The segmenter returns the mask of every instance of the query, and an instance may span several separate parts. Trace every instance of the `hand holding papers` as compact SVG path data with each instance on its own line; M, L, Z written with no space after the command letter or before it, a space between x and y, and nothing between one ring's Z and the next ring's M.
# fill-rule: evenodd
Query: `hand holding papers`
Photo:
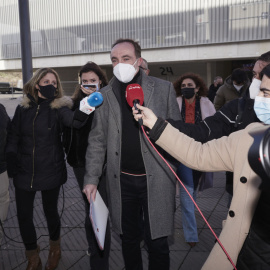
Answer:
M92 201L92 197L91 196L90 207L90 213L89 213L92 226L93 229L100 249L102 250L104 249L104 245L106 230L108 215L108 209L98 191L97 190L95 201Z

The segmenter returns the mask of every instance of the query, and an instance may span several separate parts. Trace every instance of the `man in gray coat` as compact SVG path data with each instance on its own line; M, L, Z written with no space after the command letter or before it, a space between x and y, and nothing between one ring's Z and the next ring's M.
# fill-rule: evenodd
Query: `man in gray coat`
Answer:
M111 56L114 76L108 85L101 90L104 100L103 104L96 109L88 142L88 146L86 154L86 171L84 183L84 191L89 201L95 197L105 158L107 158L107 169L106 173L110 215L115 230L122 235L122 248L125 265L127 270L143 270L140 248L141 233L140 229L141 211L143 209L144 219L144 235L149 253L149 270L169 270L169 250L167 238L173 231L173 221L175 202L175 177L148 142L138 124L133 117L131 108L127 103L125 95L126 87L130 84L137 83L141 85L144 93L144 104L165 119L180 120L180 114L173 85L169 82L148 76L138 67L142 64L141 49L138 43L129 39L119 39L112 45ZM166 153L159 148L162 154Z

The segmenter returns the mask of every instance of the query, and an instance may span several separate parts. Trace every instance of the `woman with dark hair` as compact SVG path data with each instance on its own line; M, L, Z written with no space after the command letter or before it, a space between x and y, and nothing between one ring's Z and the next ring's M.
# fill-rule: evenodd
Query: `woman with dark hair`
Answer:
M85 156L88 143L88 136L91 129L92 120L94 115L94 111L90 115L85 126L79 129L74 128L72 129L65 129L64 134L64 140L65 150L67 154L67 161L73 168L74 173L81 191L83 190L83 186L85 170ZM93 62L88 62L79 71L79 82L72 97L74 104L72 110L75 110L79 107L81 99L92 94L93 92L97 91L108 84L106 76L99 66ZM83 198L85 205L85 228L88 245L87 255L90 255L90 263L91 269L95 270L102 269L106 270L110 267L108 263L110 248L110 229L108 225L107 227L104 250L103 252L99 249L91 223L89 215L89 210L90 206L86 196L82 191ZM102 178L99 185L99 191L105 202L106 202L106 198L105 177Z
M17 214L20 231L26 251L26 256L28 260L27 270L42 269L42 264L39 255L40 248L37 244L37 237L33 220L33 208L35 196L37 191L41 191L43 207L48 227L50 239L50 249L48 258L45 269L50 270L56 269L61 257L60 240L60 233L61 223L57 207L60 188L67 180L67 174L61 137L62 126L73 126L79 128L86 122L88 115L79 110L71 111L72 101L70 98L64 96L63 91L58 74L53 69L47 68L43 68L36 71L32 78L23 87L24 96L21 102L17 107L8 133L6 150L7 156L7 168L9 176L13 177L13 181L15 188L15 195L17 210Z
M205 118L214 114L215 110L213 104L206 96L208 90L203 80L199 75L192 73L186 73L174 82L174 85L177 96L177 100L183 121L187 123L195 124L201 121ZM186 242L192 247L194 247L198 241L197 227L194 209L194 204L182 186L180 184L180 196L182 219L184 235ZM177 170L177 174L195 200L196 198L196 192L202 173L196 170L191 169L182 164L180 164ZM207 181L212 181L210 173L206 175L211 178Z

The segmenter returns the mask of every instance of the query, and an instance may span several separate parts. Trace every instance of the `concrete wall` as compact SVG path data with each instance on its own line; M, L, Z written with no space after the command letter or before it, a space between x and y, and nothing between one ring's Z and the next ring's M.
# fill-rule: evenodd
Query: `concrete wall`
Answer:
M221 45L208 45L170 48L143 50L142 55L149 63L150 71L150 75L161 78L166 80L173 81L180 75L186 72L191 71L200 74L208 85L210 85L214 77L219 75L225 78L230 75L232 70L234 61L243 61L247 60L251 62L270 49L270 41L253 41L255 42L237 43L229 43ZM64 87L67 93L72 94L78 71L87 61L93 61L102 67L106 73L109 80L113 76L109 52L105 53L87 54L63 56L33 58L33 65L34 69L45 67L52 67L58 71L61 79L64 83ZM0 60L0 70L7 71L21 71L21 59L14 59L10 60Z

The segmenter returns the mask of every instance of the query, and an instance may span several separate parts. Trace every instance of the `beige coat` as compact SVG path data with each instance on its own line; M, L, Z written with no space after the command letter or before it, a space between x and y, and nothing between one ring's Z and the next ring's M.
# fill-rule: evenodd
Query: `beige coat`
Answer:
M246 129L233 133L228 137L223 137L217 140L213 140L204 144L197 142L180 132L169 124L167 126L156 143L178 160L187 166L197 170L212 171L234 171L234 194L228 214L227 219L219 238L223 245L235 264L240 251L248 233L252 219L260 194L259 187L261 180L254 172L249 165L247 157L248 151L254 139L247 132L255 128L266 129L270 127L259 123L252 123ZM209 270L230 270L234 268L217 242L212 250L202 269Z

